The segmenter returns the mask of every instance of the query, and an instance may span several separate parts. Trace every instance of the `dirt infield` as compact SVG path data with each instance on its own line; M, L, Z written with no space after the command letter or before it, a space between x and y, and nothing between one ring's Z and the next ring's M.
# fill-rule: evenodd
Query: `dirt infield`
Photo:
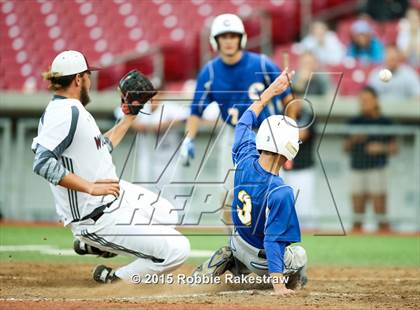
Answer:
M224 284L199 286L150 284L136 285L121 283L102 285L94 283L90 276L93 265L40 263L1 263L0 279L1 283L0 299L0 309L34 309L45 308L78 309L134 308L141 309L290 309L365 309L369 308L386 309L417 309L420 302L420 270L415 268L375 268L311 267L308 271L310 281L306 289L297 292L294 296L285 298L273 296L267 286L260 286ZM186 266L176 272L190 274L192 266Z

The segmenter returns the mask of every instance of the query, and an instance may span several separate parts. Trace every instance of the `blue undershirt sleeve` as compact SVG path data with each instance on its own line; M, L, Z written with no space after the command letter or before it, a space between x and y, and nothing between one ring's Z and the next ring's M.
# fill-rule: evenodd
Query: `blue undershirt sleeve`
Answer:
M267 258L268 264L268 268L270 273L283 273L284 269L284 256L286 246L290 243L278 241L271 242L273 241L264 241L264 246Z
M211 84L209 70L207 65L199 74L197 78L196 87L193 99L191 105L191 115L195 115L201 117L206 107L213 101L211 97L210 87L209 82Z
M258 152L256 148L256 137L255 133L252 128L257 127L257 118L253 110L248 109L244 112L235 128L234 141L232 149L232 158L235 165L240 161L247 156L254 154Z

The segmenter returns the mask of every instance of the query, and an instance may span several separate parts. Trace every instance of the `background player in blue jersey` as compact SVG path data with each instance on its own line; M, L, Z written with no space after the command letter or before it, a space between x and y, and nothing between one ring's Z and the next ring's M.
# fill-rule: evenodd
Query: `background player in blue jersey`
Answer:
M247 37L244 26L240 18L233 14L222 14L215 18L211 27L210 42L214 51L218 52L218 56L207 63L199 73L195 93L191 107L191 114L187 122L186 129L187 137L184 141L181 150L182 163L187 166L195 154L194 141L199 127L200 119L204 110L210 103L214 102L218 104L223 121L234 127L243 113L266 87L279 75L280 69L269 59L265 56L243 50L246 45ZM280 95L273 98L273 105L265 107L258 119L259 123L269 115L278 113L277 104L281 98L284 103L291 99L291 92L288 87Z
M262 113L272 97L281 93L288 87L287 69L286 69L243 114L235 128L235 140L232 150L233 161L236 167L234 182L234 200L232 206L232 216L235 228L235 233L231 238L229 247L224 247L215 252L212 257L197 268L194 273L195 276L218 276L228 270L235 274L247 274L253 272L259 275L270 274L275 294L283 295L293 293L292 289L305 285L307 280L305 273L307 258L305 250L300 246L290 246L291 243L300 242L301 238L299 224L294 205L293 189L284 183L279 174L280 169L287 160L292 160L296 155L299 149L299 130L296 123L292 118L281 115L273 115L264 120L256 136L252 129L258 125L258 116ZM282 281L285 276L289 276L286 286Z

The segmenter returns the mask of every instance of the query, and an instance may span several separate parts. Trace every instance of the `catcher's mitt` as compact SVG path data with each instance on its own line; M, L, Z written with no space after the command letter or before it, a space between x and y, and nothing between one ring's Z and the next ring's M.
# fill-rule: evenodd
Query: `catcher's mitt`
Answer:
M119 89L121 93L121 101L122 109L125 114L137 115L143 108L145 103L151 99L152 97L156 95L157 91L152 84L149 79L142 74L137 70L132 70L122 77L119 83Z

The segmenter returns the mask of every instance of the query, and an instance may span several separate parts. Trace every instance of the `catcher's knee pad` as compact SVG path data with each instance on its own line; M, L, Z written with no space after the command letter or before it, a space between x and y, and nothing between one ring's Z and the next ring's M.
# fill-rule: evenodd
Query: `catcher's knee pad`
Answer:
M300 246L287 246L285 249L284 259L285 273L288 274L295 273L299 271L304 267L306 266L307 262L307 256L306 252L304 248Z

